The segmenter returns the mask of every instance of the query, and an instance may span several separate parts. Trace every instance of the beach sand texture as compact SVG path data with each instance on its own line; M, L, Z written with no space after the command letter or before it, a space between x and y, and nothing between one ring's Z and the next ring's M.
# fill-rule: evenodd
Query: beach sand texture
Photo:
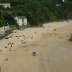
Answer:
M62 60L61 60L56 61L55 59L56 63L53 62L53 61L55 57L53 58L54 57L50 57L55 54L54 50L59 51L60 53L60 47L68 49L69 47L70 49L70 53L71 51L72 53L71 49L72 47L71 42L68 41L69 38L72 31L72 21L67 21L69 22L63 21L65 22L59 22L47 23L43 24L43 27L39 27L29 28L22 30L16 30L12 33L9 35L7 35L11 37L8 39L4 39L0 40L0 62L1 72L48 72L51 68L51 71L49 72L64 72L64 68L65 70L65 72L72 72L72 63L71 65L72 58L70 58L71 56L68 57L68 55L67 55L65 59ZM48 52L47 53L46 55L45 53L46 49L48 50L46 51L50 51L51 48L48 46L54 43L59 43L59 50L56 48L51 51L53 52ZM51 58L52 61L47 65L45 65L45 58L44 54ZM35 48L36 48L37 55L36 56L32 56L32 49ZM66 51L68 51L68 54L69 52L69 50L64 50L66 54ZM67 60L65 63L65 60L67 57L68 59ZM59 58L58 54L56 58L59 59L58 56ZM51 67L49 69L48 65ZM61 70L61 71L59 70L60 68ZM70 55L72 54L69 54ZM70 63L67 63L68 62ZM47 68L48 66L48 69Z

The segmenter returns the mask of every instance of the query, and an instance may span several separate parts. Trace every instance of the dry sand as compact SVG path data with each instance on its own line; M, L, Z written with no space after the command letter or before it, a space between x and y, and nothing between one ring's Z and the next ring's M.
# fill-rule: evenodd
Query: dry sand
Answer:
M65 44L65 43L68 39L72 30L72 21L65 22L65 21L63 22L57 22L51 23L47 23L43 25L43 28L30 28L23 30L16 30L11 34L7 36L11 36L11 38L7 39L2 39L0 42L0 60L1 72L47 72L45 71L49 72L46 69L45 63L44 60L44 53L49 44L53 43L54 42L60 42L60 43L64 48ZM32 56L32 48L36 48L37 52L37 55L36 56ZM70 46L71 46L72 48L71 43L68 42L67 44L69 44L67 48ZM60 67L56 68L59 69L59 68ZM71 71L72 71L72 70L70 67ZM60 72L62 72L61 70ZM69 70L68 72L70 72ZM70 61L71 63L71 60ZM72 68L72 65L71 66Z

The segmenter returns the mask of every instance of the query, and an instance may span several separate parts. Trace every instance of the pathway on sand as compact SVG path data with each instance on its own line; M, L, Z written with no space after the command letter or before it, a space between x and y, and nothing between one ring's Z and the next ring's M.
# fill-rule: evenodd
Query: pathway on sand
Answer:
M55 42L57 43L53 43L49 45L45 52L44 57L44 61L46 68L47 72L72 72L72 48L71 47L69 48L64 48L61 44L60 46L59 42Z

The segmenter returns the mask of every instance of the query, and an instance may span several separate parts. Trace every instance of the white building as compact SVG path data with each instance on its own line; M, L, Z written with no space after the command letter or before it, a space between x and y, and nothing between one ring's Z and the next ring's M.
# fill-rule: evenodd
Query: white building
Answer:
M65 0L61 0L64 2L65 2Z
M4 7L5 8L11 8L11 7L10 3L0 3L0 5Z
M27 26L27 18L24 16L19 16L15 17L15 19L17 22L19 26Z

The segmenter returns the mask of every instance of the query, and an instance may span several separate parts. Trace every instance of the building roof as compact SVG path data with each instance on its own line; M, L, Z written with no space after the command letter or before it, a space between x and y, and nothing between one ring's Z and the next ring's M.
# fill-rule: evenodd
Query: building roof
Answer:
M25 19L27 17L23 16L17 16L18 19Z

